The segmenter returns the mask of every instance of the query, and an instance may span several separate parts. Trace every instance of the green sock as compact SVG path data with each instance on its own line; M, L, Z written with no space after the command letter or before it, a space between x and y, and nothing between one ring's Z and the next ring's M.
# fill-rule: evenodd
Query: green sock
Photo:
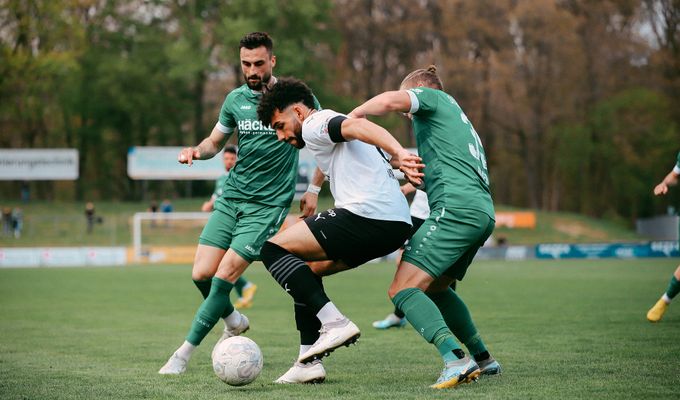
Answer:
M204 299L206 299L210 293L212 283L213 282L209 279L205 280L193 280L194 283L201 293ZM223 315L220 317L224 318L226 317L233 312L233 309L227 309Z
M210 292L197 311L186 340L197 347L214 326L221 316L230 314L235 310L229 300L229 294L234 284L213 276Z
M487 349L472 320L471 316L467 307L461 298L450 288L442 292L428 294L428 297L436 304L445 320L447 325L457 339L465 345L471 355L477 355L487 351Z
M442 356L447 357L456 349L460 349L437 307L422 290L415 288L409 288L403 290L396 294L392 300L395 306L403 311L410 324L424 337L426 341L435 345Z
M673 275L670 280L668 290L667 288L666 294L668 298L673 299L680 291L680 282L676 279L675 275Z
M236 281L234 284L234 287L239 298L242 297L242 291L244 287L248 284L248 280L246 279L242 276L240 276Z

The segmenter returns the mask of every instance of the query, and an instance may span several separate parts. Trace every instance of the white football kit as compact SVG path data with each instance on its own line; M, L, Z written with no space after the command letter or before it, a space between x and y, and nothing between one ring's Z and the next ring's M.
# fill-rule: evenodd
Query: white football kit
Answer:
M331 110L322 110L314 113L302 123L302 137L321 171L329 178L331 191L337 208L343 208L357 215L370 219L411 223L408 204L399 188L399 184L383 151L372 145L356 140L335 143L331 138L328 131L328 124L333 118L344 115Z

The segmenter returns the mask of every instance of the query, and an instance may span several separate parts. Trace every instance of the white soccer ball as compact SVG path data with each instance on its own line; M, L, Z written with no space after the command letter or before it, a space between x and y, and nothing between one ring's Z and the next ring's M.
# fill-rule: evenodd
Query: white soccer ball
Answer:
M228 384L234 386L241 386L246 385L254 381L260 375L263 365L263 359L261 351L257 344L252 340L246 337L240 336L236 336L227 339L218 344L214 349L212 357L214 371L218 378Z

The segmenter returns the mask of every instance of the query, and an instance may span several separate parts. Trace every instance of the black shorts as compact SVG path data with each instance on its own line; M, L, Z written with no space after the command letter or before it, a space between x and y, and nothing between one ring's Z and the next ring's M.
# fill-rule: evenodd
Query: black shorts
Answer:
M412 226L412 227L409 234L409 238L422 226L425 221L425 219L421 219L416 217L411 216Z
M407 239L400 247L402 251L409 242L411 238L416 232L423 224L426 220L411 216L412 226Z
M371 219L356 215L345 209L335 208L308 217L304 220L330 260L341 260L351 267L356 267L373 259L384 256L398 249L410 235L411 226L404 222L379 220Z

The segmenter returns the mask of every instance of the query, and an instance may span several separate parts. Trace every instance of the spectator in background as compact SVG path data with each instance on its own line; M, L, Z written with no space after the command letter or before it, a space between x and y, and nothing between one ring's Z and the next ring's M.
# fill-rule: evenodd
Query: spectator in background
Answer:
M21 192L21 197L22 203L27 204L30 200L30 187L28 182L24 181L23 183L22 181Z
M161 203L160 208L161 212L165 214L171 213L173 211L173 207L171 201L168 199L164 199ZM164 220L166 228L167 227L169 227L169 218L165 218Z
M153 200L152 200L148 209L147 212L153 213L157 213L159 209L157 201ZM151 227L155 227L156 226L155 215L154 218L151 219Z
M169 213L173 211L173 207L171 201L168 199L164 199L161 204L160 208L162 213Z
M85 208L85 213L87 224L87 233L89 234L93 232L93 228L96 221L95 211L95 207L93 203L91 202L87 202Z
M12 218L11 209L8 207L3 207L2 210L2 220L3 232L3 236L10 236L12 231Z
M508 242L506 237L504 236L499 236L496 240L496 246L501 247L508 246Z
M17 207L13 209L11 216L12 220L12 224L13 234L16 239L20 238L23 225L23 213L21 209Z

